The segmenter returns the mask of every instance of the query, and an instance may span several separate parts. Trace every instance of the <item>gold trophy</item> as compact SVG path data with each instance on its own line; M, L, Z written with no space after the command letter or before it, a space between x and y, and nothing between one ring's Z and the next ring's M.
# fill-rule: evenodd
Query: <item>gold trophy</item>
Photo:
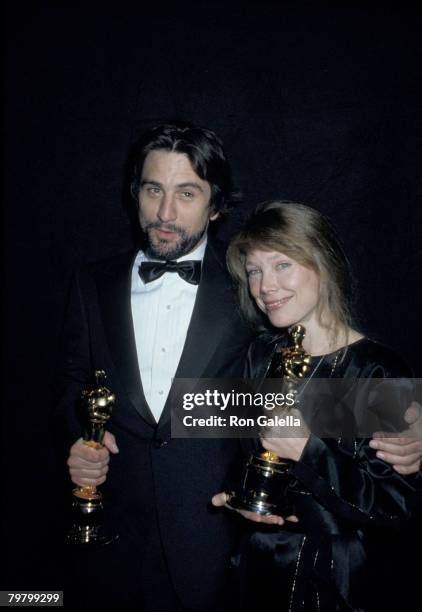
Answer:
M259 443L260 449L250 455L243 469L240 485L228 495L227 505L232 508L246 510L264 515L273 514L278 514L286 516L291 513L285 494L289 476L290 460L283 459L271 451L264 450ZM277 378L282 377L282 387L284 395L291 393L295 397L294 405L297 406L298 386L309 370L310 358L301 345L305 336L305 327L296 324L290 331L290 345L286 347L277 347L269 369L268 378Z
M109 533L102 524L103 516L103 495L97 490L96 486L89 485L76 487L72 492L74 498L72 506L73 512L73 525L67 536L67 541L73 545L92 546L99 546L107 544L118 537L116 534ZM115 395L103 385L107 374L102 370L98 370L94 373L96 385L92 388L83 391L81 399L87 417L87 426L84 435L84 444L95 449L102 448L106 425L111 416L112 409L115 399Z

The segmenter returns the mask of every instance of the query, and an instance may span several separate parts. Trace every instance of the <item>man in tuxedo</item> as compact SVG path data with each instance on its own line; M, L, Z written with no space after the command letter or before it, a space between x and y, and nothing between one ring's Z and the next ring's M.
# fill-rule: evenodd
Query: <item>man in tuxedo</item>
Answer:
M144 241L141 249L88 266L75 277L65 331L65 358L61 381L62 392L59 406L67 421L72 443L68 464L73 482L79 485L100 484L108 477L103 489L120 539L100 551L77 554L74 562L80 570L79 582L86 590L87 609L133 609L158 612L185 610L223 610L227 597L226 589L235 518L214 510L209 502L214 492L220 490L239 454L234 440L171 439L169 390L173 378L195 378L240 377L251 333L241 322L225 264L224 249L212 238L208 227L229 206L232 192L231 171L220 141L212 131L180 124L158 126L142 136L135 149L131 191L136 200ZM106 370L108 386L117 398L102 451L89 448L80 440L81 429L75 415L76 400L96 369ZM108 466L108 451L116 453Z
M142 135L135 150L131 190L136 202L144 240L141 250L124 254L84 268L74 279L65 332L65 357L61 380L62 393L59 407L67 421L71 447L68 464L72 481L78 485L104 485L104 494L121 538L98 552L84 551L74 557L79 583L88 594L78 600L78 608L109 610L141 610L147 612L175 612L189 610L221 612L231 606L228 592L229 564L237 518L229 513L213 510L209 502L215 492L224 490L224 482L239 457L237 445L233 440L170 439L170 392L172 378L233 378L241 376L251 334L239 318L236 300L225 267L224 249L211 237L210 226L229 206L232 188L230 168L220 141L212 131L181 124L156 127ZM84 446L75 410L80 394L97 368L107 371L107 384L117 398L102 450Z

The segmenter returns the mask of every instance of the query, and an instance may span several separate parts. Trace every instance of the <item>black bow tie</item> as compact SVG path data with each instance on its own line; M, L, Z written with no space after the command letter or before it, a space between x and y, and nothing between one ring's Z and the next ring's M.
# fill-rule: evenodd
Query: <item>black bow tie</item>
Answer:
M174 261L156 262L142 262L138 270L140 276L144 283L148 283L162 276L166 272L177 272L181 278L191 284L198 285L200 280L201 272L201 261L197 260L189 260L178 262Z

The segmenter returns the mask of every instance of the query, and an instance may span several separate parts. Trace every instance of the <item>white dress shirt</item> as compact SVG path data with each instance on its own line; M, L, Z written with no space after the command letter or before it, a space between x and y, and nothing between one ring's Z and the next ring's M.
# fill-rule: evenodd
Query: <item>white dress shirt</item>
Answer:
M175 272L166 272L159 278L145 284L138 274L138 268L143 261L152 261L142 250L136 256L132 272L131 295L131 306L138 361L145 398L157 422L161 415L180 360L195 302L198 286L186 282ZM176 261L191 260L203 260L206 245L206 239L190 253L181 257Z

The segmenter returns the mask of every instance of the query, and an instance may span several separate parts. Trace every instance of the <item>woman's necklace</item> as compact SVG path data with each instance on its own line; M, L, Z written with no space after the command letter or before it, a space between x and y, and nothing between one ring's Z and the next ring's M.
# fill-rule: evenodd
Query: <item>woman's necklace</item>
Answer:
M313 369L310 375L306 376L311 362L311 356L304 350L302 345L305 334L305 328L301 325L296 325L289 330L291 344L287 346L276 345L274 352L265 372L265 377L280 377L289 382L289 386L295 387L300 383L300 379L306 379L303 389L307 386L318 370L325 359L329 354L321 355L319 360ZM332 362L329 378L333 376L337 365L341 349L338 349ZM347 350L347 346L343 348L343 357Z
M296 401L298 401L300 397L304 392L310 381L314 376L321 366L325 359L326 355L322 355L313 369L311 373L307 378L302 388L298 390L296 397ZM340 349L337 351L331 367L330 373L328 378L332 377L335 371L338 361L341 350L345 351L347 348L346 346L345 349Z
M339 349L336 353L335 360L334 358L330 373L330 378L332 377L336 368L340 352L341 349ZM345 355L345 350L347 350L347 348L346 346L344 350L343 348L343 352Z
M314 368L311 373L306 379L306 381L302 388L297 391L296 396L296 401L298 401L300 397L304 392L310 381L313 377L321 365L324 360L325 355L322 355Z

